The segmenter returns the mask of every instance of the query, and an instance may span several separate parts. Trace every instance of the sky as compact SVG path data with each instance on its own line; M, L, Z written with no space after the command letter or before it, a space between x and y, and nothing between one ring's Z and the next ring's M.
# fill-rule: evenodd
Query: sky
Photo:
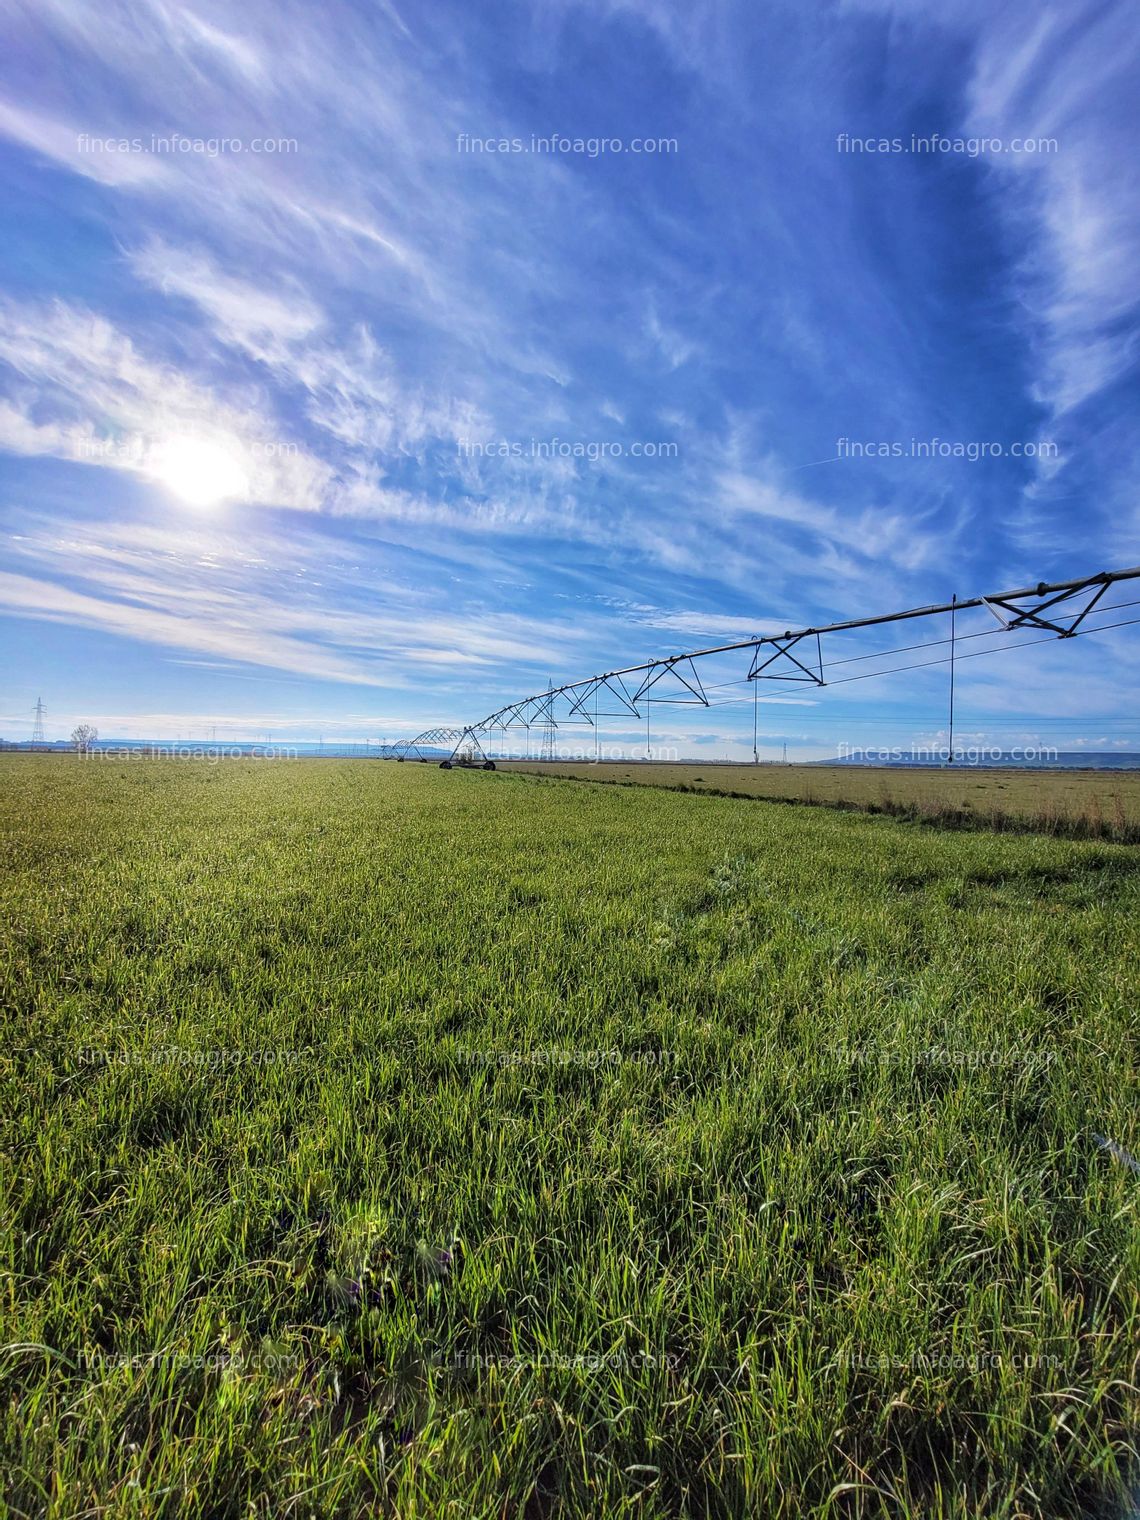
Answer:
M442 0L193 0L0 0L5 62L0 101L0 456L0 736L27 740L42 696L49 739L87 720L104 736L399 739L436 723L462 724L556 682L720 642L1140 563L1136 370L1140 255L1140 97L1135 18L1128 3L952 0L502 0L479 6ZM998 630L955 670L959 742L1140 749L1138 583L1122 583L1080 638L1021 647ZM711 707L657 705L648 742L662 755L752 755L814 757L860 746L938 743L947 728L947 670L940 665L822 688L766 682L755 713L744 654L710 672ZM947 636L941 623L827 641L829 661ZM644 753L646 737L612 721L599 743ZM959 619L959 633L997 627L985 612Z

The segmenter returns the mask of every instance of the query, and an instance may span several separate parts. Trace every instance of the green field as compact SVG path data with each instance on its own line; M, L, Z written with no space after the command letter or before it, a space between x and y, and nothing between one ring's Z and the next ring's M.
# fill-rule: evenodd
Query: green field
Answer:
M1002 828L1023 827L1045 832L1140 843L1140 772L1104 770L858 766L774 765L620 762L544 762L508 761L505 768L539 771L580 780L665 787L724 795L853 807L961 827Z
M874 1516L1124 1517L1140 1439L1140 1181L1127 1162L1140 1148L1140 853L1123 844L929 828L860 813L382 762L106 762L28 755L0 759L4 1005L4 1305L2 1479L11 1515L237 1517Z

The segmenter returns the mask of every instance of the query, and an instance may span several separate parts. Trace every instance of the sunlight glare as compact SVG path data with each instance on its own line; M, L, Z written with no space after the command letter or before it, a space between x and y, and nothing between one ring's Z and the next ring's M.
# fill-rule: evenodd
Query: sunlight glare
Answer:
M151 468L159 482L188 504L196 506L215 506L224 501L244 497L248 492L249 482L240 462L233 453L215 441L202 437L180 436L168 439L156 449Z

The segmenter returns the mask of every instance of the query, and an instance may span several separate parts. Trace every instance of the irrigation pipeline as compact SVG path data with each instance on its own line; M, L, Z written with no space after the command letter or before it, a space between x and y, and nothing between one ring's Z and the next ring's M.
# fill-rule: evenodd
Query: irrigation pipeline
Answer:
M649 660L572 681L504 705L472 725L429 729L390 751L401 758L433 746L452 747L452 758L465 753L487 758L477 735L540 724L597 724L597 717L625 717L648 724L651 702L718 707L740 699L710 699L708 692L764 680L807 683L823 687L997 653L995 648L959 652L958 646L970 640L1034 630L1044 632L1050 641L1129 625L1138 619L1082 628L1086 618L1137 604L1129 602L1098 606L1110 585L1140 579L1140 565L1071 579L913 608L754 637ZM948 614L954 624L950 637L825 662L823 641L826 637ZM746 677L705 689L696 662L712 657L748 651L751 663ZM952 645L952 656L836 677L831 672L838 667L948 644ZM996 625L967 635L957 631L959 614L982 608L994 618ZM1028 647L1046 639L1001 640L1004 649ZM608 704L600 711L599 696ZM555 718L559 702L565 709Z

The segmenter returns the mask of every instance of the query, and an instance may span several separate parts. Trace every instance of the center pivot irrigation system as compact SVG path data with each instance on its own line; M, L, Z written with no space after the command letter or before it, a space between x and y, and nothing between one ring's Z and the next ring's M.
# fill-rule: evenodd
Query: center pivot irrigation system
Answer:
M528 754L531 728L588 727L597 734L599 719L618 717L645 722L648 753L651 702L709 707L722 704L703 686L696 662L715 656L748 651L751 666L740 684L753 683L753 756L758 759L757 712L760 680L807 683L820 687L934 665L950 665L949 759L953 760L953 703L955 662L1010 647L1003 635L1042 629L1046 637L1070 638L1136 623L1138 618L1081 626L1090 615L1098 619L1115 610L1140 605L1137 601L1099 605L1111 585L1140 578L1140 566L977 597L762 636L655 659L556 686L503 706L470 726L428 728L414 738L385 748L388 758L429 760L448 750L441 767L496 768L487 748L505 749L508 731L525 730ZM949 614L950 637L824 662L823 640L825 636ZM840 667L948 645L948 651L934 659L853 674L833 674ZM957 614L983 608L997 621L978 632L958 634ZM959 655L958 644L997 636L1000 643ZM1011 647L1044 641L1028 638Z

